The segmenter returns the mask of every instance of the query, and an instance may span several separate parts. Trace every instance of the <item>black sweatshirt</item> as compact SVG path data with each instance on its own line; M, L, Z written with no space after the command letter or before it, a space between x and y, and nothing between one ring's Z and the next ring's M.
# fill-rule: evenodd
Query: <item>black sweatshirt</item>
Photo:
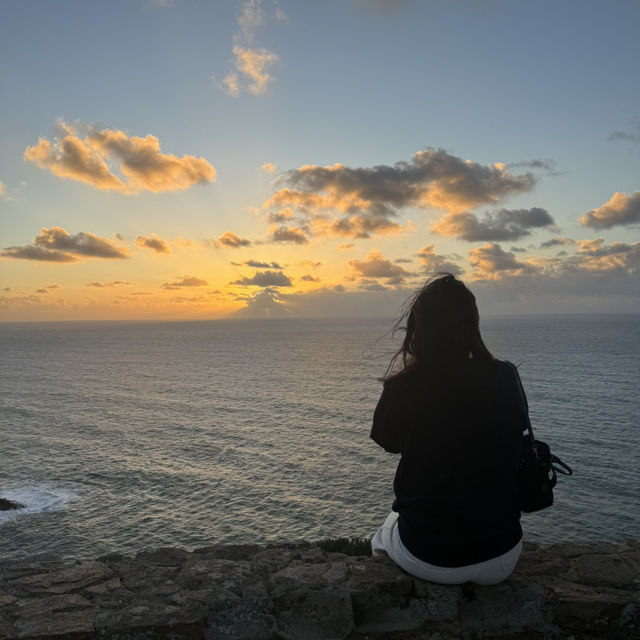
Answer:
M401 454L394 482L395 499L392 510L399 512L398 526L401 540L410 552L419 559L438 566L455 567L478 563L501 555L517 544L522 536L518 498L518 472L521 458L525 411L514 372L507 363L496 360L486 362L470 359L453 372L439 374L414 368L387 381L375 411L371 438L387 451Z

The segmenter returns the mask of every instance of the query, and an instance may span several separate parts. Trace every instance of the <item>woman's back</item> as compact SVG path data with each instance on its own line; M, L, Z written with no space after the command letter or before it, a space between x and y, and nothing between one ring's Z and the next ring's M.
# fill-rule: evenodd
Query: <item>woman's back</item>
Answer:
M387 381L374 416L372 438L387 450L402 453L394 483L396 498L393 509L399 513L398 525L403 542L416 557L438 566L464 566L502 554L520 539L517 475L521 456L522 430L522 405L510 365L496 360L469 360L443 377L415 367Z

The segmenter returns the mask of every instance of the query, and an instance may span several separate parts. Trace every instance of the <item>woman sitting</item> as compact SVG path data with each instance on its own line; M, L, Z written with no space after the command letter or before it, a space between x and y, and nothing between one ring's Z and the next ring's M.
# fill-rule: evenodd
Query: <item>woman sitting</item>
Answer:
M373 553L384 551L404 570L422 579L445 584L475 583L496 584L507 578L515 566L522 548L518 489L525 411L512 365L493 358L481 339L478 312L474 296L463 283L450 274L440 274L426 283L413 299L410 307L398 324L406 320L406 334L401 347L389 366L382 394L375 411L371 438L388 452L401 454L394 481L395 498L391 513L372 539ZM392 373L398 359L402 369Z

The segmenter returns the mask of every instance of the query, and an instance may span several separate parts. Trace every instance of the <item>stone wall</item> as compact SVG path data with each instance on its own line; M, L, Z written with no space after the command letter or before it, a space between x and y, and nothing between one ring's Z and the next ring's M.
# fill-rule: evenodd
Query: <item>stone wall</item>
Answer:
M141 553L132 558L115 555L68 565L55 558L0 563L0 639L68 638L145 639L153 638L230 640L251 639L370 639L537 638L640 638L640 541L629 541L617 544L602 543L586 544L566 543L543 546L527 543L515 572L507 582L493 587L466 586L456 587L439 586L410 577L386 558L354 557L325 552L308 543L265 546L215 546L190 552L176 548Z

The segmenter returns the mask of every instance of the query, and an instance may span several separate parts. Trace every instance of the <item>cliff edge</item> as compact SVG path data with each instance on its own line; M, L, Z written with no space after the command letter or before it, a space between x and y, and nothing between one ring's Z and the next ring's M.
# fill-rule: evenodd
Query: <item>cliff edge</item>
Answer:
M133 558L112 555L68 565L56 558L0 562L0 638L13 640L102 638L114 640L128 640L154 638L226 640L283 639L391 639L526 638L621 639L640 638L640 540L615 543L560 543L548 545L526 544L516 570L506 583L496 586L440 586L412 578L386 558L356 557L327 552L309 543L268 545L214 546L189 552L173 548L140 553Z

